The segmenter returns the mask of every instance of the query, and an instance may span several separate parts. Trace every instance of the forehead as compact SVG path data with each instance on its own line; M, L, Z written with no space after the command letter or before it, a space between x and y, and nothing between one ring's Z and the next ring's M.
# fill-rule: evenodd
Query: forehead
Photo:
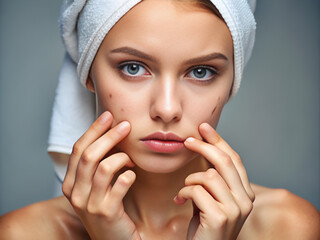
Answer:
M195 50L201 53L210 50L218 51L232 58L233 52L233 46L230 32L224 21L217 16L210 10L186 1L164 0L144 0L135 6L116 23L107 35L103 44L107 45L108 48L130 45L132 47L152 49L157 50L165 48L167 52L171 50L182 53L188 50Z

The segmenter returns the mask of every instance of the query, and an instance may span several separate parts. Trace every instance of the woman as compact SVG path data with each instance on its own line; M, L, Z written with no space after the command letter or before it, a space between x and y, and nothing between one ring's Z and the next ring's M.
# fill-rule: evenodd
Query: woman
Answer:
M101 43L87 74L85 68L80 68L80 80L95 94L98 118L79 140L74 145L63 187L65 196L29 206L1 217L1 239L141 239L318 239L319 212L306 201L284 190L267 189L250 183L240 157L215 131L223 106L237 90L242 69L239 60L237 38L220 8L218 13L213 7L192 2L146 0L136 5L113 26ZM80 67L83 53L80 40Z

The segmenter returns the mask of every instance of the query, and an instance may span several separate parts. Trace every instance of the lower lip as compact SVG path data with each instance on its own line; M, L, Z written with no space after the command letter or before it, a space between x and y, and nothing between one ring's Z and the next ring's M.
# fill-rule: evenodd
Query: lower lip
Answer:
M179 150L184 147L184 143L183 142L173 141L169 141L151 140L144 140L143 143L150 149L156 152L163 153L170 153L175 152Z

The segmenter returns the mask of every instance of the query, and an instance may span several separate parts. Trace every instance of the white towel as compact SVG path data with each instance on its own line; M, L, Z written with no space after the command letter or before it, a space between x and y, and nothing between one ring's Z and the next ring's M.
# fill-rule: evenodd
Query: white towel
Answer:
M87 77L91 64L100 45L105 36L112 27L124 14L142 0L63 0L60 19L61 33L64 44L67 52L59 79L59 84L57 89L51 122L48 151L70 153L74 142L81 136L94 120L95 116L94 97L87 89L81 87L80 82L85 86ZM256 4L256 0L215 0L211 0L221 14L227 25L232 35L234 48L234 72L235 74L232 92L233 97L239 88L244 67L251 55L255 37L255 27L256 25L253 13Z
M95 103L94 94L80 84L77 74L75 64L66 52L59 78L59 82L56 91L55 101L53 107L50 130L49 139L48 141L49 145L47 150L50 152L58 152L70 154L72 149L73 145L77 140L87 129L91 125L95 118Z

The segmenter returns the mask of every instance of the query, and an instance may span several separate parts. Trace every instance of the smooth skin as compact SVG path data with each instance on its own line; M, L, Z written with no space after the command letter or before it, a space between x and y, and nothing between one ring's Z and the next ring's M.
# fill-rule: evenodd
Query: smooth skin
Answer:
M34 204L0 217L0 239L209 239L319 239L319 212L309 203L285 190L264 188L250 183L240 157L215 130L223 107L229 99L233 76L233 53L231 36L224 22L210 11L191 4L180 4L170 1L147 0L136 6L115 25L103 41L92 65L87 87L96 94L98 118L75 144L71 156L61 156L60 162L67 157L69 161L67 173L63 185L63 192L65 196ZM146 148L140 140L155 131L172 132L185 139L184 148L176 153L166 154L154 153ZM196 75L205 71L205 75Z

